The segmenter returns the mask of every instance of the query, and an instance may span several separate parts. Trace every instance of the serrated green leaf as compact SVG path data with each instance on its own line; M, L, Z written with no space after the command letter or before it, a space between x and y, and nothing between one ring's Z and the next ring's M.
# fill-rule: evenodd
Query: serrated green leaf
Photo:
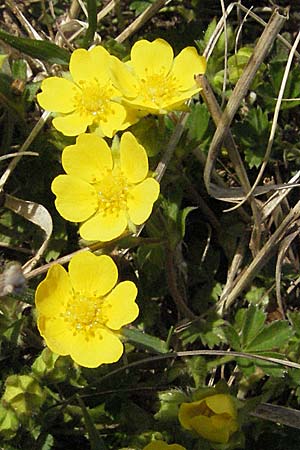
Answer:
M250 290L246 293L246 300L254 305L259 306L267 306L267 305L269 301L269 297L267 293L266 294L266 289L263 287L252 286Z
M236 351L240 351L241 350L240 339L239 335L236 330L232 325L228 323L223 329L224 334L227 341L231 348Z
M279 320L271 323L264 327L264 328L252 341L247 344L244 350L248 352L259 352L271 350L282 347L288 340L292 334L292 330L288 322L289 321Z
M210 119L210 115L205 104L197 104L192 107L192 110L188 118L186 128L187 126L189 138L192 140L201 141L203 138L208 128L209 121Z
M278 94L281 85L282 79L286 65L286 60L280 60L271 62L269 72L269 78L268 82L258 87L257 93L262 99L266 107L269 111L273 111L275 107ZM300 95L300 72L297 66L290 70L284 93L284 99L292 99L294 98L299 99ZM300 104L300 100L289 101L283 100L280 106L281 110L289 109L299 105Z
M46 61L51 64L55 64L68 65L70 57L69 52L53 43L48 41L42 41L19 37L13 36L0 29L0 39L11 46L28 55L34 58L37 58Z
M147 1L137 0L139 1L134 1L130 4L129 9L133 11L135 11L135 16L137 16L144 12L150 5L151 7L151 2Z
M122 333L130 342L148 349L157 353L168 353L168 348L166 342L154 336L145 333L134 328L123 328Z
M213 33L216 27L217 23L217 22L216 18L213 18L213 19L209 24L206 30L204 37L204 41L205 45L207 44Z
M268 141L270 125L268 118L267 112L262 110L260 107L252 108L243 122L235 124L234 129L234 133L245 154L245 158L248 163L250 168L259 166L263 160Z
M250 342L252 342L254 338L258 335L263 328L266 316L264 312L256 308L251 304L246 311L243 320L241 332L241 347L244 351Z

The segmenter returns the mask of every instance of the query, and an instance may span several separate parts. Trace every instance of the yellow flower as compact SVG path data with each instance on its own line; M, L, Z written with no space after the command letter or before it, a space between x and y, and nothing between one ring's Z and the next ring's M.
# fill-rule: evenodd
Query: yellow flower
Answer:
M57 197L55 203L58 212L67 220L75 222L83 222L80 228L80 235L86 240L109 241L121 235L126 229L129 223L139 225L146 221L150 215L153 207L153 203L157 200L159 193L159 183L151 177L147 177L148 171L148 158L145 150L130 132L126 132L121 137L119 153L113 155L106 142L95 134L82 134L77 139L76 144L65 148L62 155L62 164L67 174L56 177L52 184L52 190Z
M185 448L178 444L172 444L168 445L166 442L159 440L155 440L157 441L153 441L145 447L144 448L143 450L186 450Z
M223 443L227 443L231 435L238 430L237 413L233 399L230 395L222 394L216 394L191 403L182 403L179 409L179 413L178 417L181 424L186 429L194 431L204 438L213 442Z
M123 345L119 336L121 327L135 320L139 311L135 301L137 289L134 283L130 281L125 281L117 284L118 272L116 265L110 257L105 255L97 256L87 251L75 255L69 262L69 273L59 264L53 265L49 270L47 276L37 287L35 301L38 314L38 328L51 351L60 355L70 355L73 360L80 365L91 368L96 367L103 363L112 363L118 361L123 352Z
M174 58L172 47L164 39L157 39L152 42L145 40L140 40L133 45L131 52L131 60L127 63L123 63L116 58L112 56L111 65L112 77L114 84L122 93L126 104L153 114L162 114L174 110L181 109L185 101L201 90L196 85L194 79L194 74L204 74L206 67L206 61L204 57L199 55L194 47L186 47Z
M41 86L42 92L37 95L37 99L39 103L44 109L52 112L59 113L53 120L53 126L67 136L75 136L86 131L87 127L93 125L98 128L99 133L105 136L112 137L116 131L124 129L136 121L136 118L122 105L113 101L114 97L120 97L120 93L111 83L109 68L111 56L102 46L97 46L88 51L84 49L77 49L72 53L69 67L71 76L71 80L58 77L53 77L47 78L43 81Z

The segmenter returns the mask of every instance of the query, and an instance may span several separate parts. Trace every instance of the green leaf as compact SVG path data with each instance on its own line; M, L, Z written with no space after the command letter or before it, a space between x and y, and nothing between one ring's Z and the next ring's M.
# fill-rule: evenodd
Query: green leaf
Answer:
M81 398L77 395L77 399L82 411L83 416L86 429L89 437L89 441L91 450L107 450L107 448L104 443L104 442L100 436L90 415L89 412Z
M23 106L21 101L20 103L20 99L15 97L12 93L11 88L11 83L13 80L8 76L2 73L0 73L0 105L3 105L17 115L19 119L23 119Z
M262 311L256 308L251 304L246 311L244 317L242 325L241 335L241 339L242 349L247 349L248 343L252 342L254 338L258 335L263 328L266 316Z
M27 68L26 61L22 59L18 59L14 61L13 61L11 65L12 74L15 79L19 79L24 80L26 81L27 77Z
M160 405L158 412L154 416L156 420L160 420L164 422L169 421L173 421L177 419L178 414L178 410L181 403L189 401L187 395L182 392L178 390L168 390L170 391L165 391L158 394Z
M178 222L178 227L181 231L181 238L183 239L185 235L186 225L186 219L189 213L194 210L198 208L196 207L187 207L180 211L179 210L177 222Z
M135 328L124 328L121 333L131 342L137 345L141 346L157 353L167 353L168 351L166 342L154 336L145 333Z
M188 130L189 138L192 140L201 141L203 138L208 128L210 117L210 115L205 104L197 104L191 108L192 110L188 118L186 126Z
M224 334L228 343L232 349L236 351L241 351L240 338L236 330L232 325L228 323L223 329Z
M245 297L248 302L253 304L253 305L266 307L267 306L269 301L269 297L267 293L267 291L264 287L260 287L252 286L248 292L247 292Z
M262 98L266 108L270 111L273 111L275 107L284 72L286 65L286 60L272 61L270 65L269 76L269 80L259 87L257 91L258 95ZM300 75L299 66L297 66L290 70L284 93L284 99L290 99L295 98L299 100L287 101L283 100L280 107L281 110L289 109L299 105L300 103L299 96L300 98Z
M136 17L142 13L150 6L151 6L151 2L147 1L139 0L138 1L134 1L130 4L129 9L133 11L135 11L135 15Z
M28 55L34 58L37 58L46 61L51 64L55 64L68 65L70 57L69 52L53 43L48 41L42 41L19 37L13 36L0 29L0 39L11 46Z
M261 163L264 157L268 141L270 126L267 113L259 107L250 110L247 116L243 122L237 123L234 127L234 133L245 154L245 158L251 168L255 166L258 167Z
M295 332L298 337L300 336L300 312L298 311L291 311L289 312L288 313L288 318L292 325Z
M292 330L288 322L289 321L279 320L280 321L275 321L269 324L248 344L244 350L250 352L258 352L270 350L282 347L288 340L292 334Z
M94 37L97 27L97 5L96 0L87 0L88 25L88 26L85 37L83 43L83 47L87 48L93 43Z

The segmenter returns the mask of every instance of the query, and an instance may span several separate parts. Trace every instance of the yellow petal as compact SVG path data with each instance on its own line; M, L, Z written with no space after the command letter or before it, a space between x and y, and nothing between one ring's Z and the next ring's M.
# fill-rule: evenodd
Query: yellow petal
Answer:
M137 96L136 98L131 100L125 99L124 102L128 107L135 108L142 110L145 116L146 114L144 113L157 114L166 114L166 111L163 110L161 106L154 102L147 99L142 98L141 96Z
M98 240L104 242L112 240L118 237L126 230L127 226L127 218L125 212L121 211L119 215L113 214L101 215L103 214L97 214L80 226L80 234L82 238L89 241Z
M200 416L194 417L191 421L192 429L197 432L200 436L204 437L204 438L213 442L223 443L227 443L230 436L229 431L224 423L219 421L218 416L206 417L208 416Z
M148 159L147 154L143 146L139 144L133 134L129 132L127 132L122 135L120 145L120 155L121 169L127 179L131 183L138 183L142 181L147 176L148 172Z
M73 336L73 330L69 328L68 324L59 316L50 318L41 315L38 319L38 328L46 343L52 352L56 353L60 355L66 355L70 354L70 349L72 344Z
M180 423L185 429L192 430L191 419L196 416L199 415L199 407L203 401L204 400L202 400L190 403L182 403L180 406L178 414L178 418Z
M105 295L114 288L118 278L118 271L115 263L110 257L105 255L97 256L90 252L87 251L74 255L69 264L69 273L72 285L75 291L86 294L87 295L99 297Z
M205 398L205 401L207 405L214 413L219 414L227 413L228 414L232 417L236 419L237 415L235 404L231 396L230 395L222 394L217 394Z
M117 131L123 129L124 122L127 117L127 113L126 108L122 105L111 101L108 109L107 107L107 111L104 118L104 113L99 120L99 124L104 135L110 138L114 136Z
M194 79L194 75L200 74L204 74L206 69L206 61L205 57L199 55L194 47L186 47L180 52L174 60L173 66L171 71L171 75L175 76L177 80L178 84L178 90L187 90L195 88L196 84Z
M45 110L54 112L67 113L73 112L75 108L74 97L79 90L74 83L66 79L57 77L51 77L43 80L41 86L42 92L37 95L37 99L39 103Z
M60 264L55 264L49 269L46 277L37 287L35 295L35 302L38 313L45 316L54 317L60 314L64 310L64 306L72 296L72 288L69 277L65 269Z
M182 92L177 93L170 101L162 103L161 108L166 111L183 110L187 107L183 105L185 104L184 103L200 91L200 87L195 87L197 88L193 89Z
M62 164L67 174L77 177L90 183L94 183L100 180L105 173L106 170L111 170L113 166L113 163L110 149L106 142L98 136L94 134L81 134L77 139L75 145L68 146L63 150L62 159Z
M59 116L54 118L52 122L53 126L59 131L63 133L64 135L69 136L75 136L85 132L88 126L92 124L95 118L91 115L82 115L75 111L74 113L63 116Z
M57 197L55 201L55 205L59 213L64 219L76 222L80 222L85 220L96 212L98 205L98 200L96 190L88 183L75 177L68 175L60 175L54 179L51 186L52 191Z
M139 309L135 301L137 294L137 290L136 286L133 282L129 281L125 281L118 284L108 296L106 297L104 305L103 304L104 314L106 312L109 318L106 323L108 327L114 330L119 330L123 326L128 324L134 321L137 317L139 313Z
M159 74L162 76L167 76L171 68L173 60L173 51L171 46L163 39L157 39L152 42L145 40L140 40L133 45L131 52L131 63L135 71L141 79L153 74Z
M127 106L125 106L126 110L126 117L122 125L120 125L120 130L124 130L138 122L139 120L147 114L141 112L133 109Z
M139 225L145 222L149 217L152 211L153 204L157 199L160 191L160 187L158 182L152 178L148 178L141 183L135 186L130 190L130 194L129 198L127 202L128 209L128 213L131 220L134 224Z
M100 81L104 85L108 81L109 77L109 70L110 56L108 52L101 46L97 46L92 49L88 51L84 49L78 49L73 52L71 56L69 68L72 76L75 82L78 83L84 80L92 80L96 79Z
M134 98L137 94L137 81L134 75L128 66L117 58L112 56L110 62L111 77L114 85L125 97Z
M70 354L73 360L78 364L85 367L94 368L104 363L112 363L118 361L122 355L123 351L123 345L118 337L114 333L106 331L105 329L101 329L93 336L89 335L88 338L84 333L74 336L73 345Z

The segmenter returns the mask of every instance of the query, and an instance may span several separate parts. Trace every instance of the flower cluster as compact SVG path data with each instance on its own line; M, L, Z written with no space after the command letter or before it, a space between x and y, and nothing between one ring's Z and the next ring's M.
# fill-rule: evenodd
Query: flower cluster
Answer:
M186 47L174 58L172 47L164 39L157 39L152 42L141 40L134 44L131 51L131 59L125 63L112 56L101 46L97 46L90 50L78 49L73 52L70 61L70 76L65 78L51 77L44 80L41 87L42 91L38 96L38 102L46 110L56 113L53 123L54 127L66 135L75 136L85 132L88 127L102 136L112 137L117 131L124 130L146 114L163 114L169 111L182 109L184 103L201 89L194 82L194 74L204 74L206 67L206 61L204 57L199 55L194 47Z
M182 109L185 102L200 90L194 80L194 75L205 72L206 60L192 47L184 48L175 59L172 48L163 38L152 41L142 40L133 45L129 61L125 63L113 56L101 45L88 50L76 49L71 56L68 73L61 77L50 77L43 80L37 99L42 108L53 113L53 126L67 136L77 136L76 143L65 147L62 153L62 165L65 173L54 178L51 188L56 197L55 205L62 218L80 224L79 233L84 240L107 242L119 237L128 229L132 231L147 220L159 195L160 185L149 172L148 157L146 151L131 132L125 132L109 146L106 140L125 130L147 114L164 114L170 111ZM96 367L103 363L113 363L122 356L123 347L120 337L120 329L134 320L139 313L135 300L138 290L133 282L125 281L116 285L118 274L115 264L108 256L98 256L85 252L71 258L68 272L59 264L52 265L45 280L41 282L36 291L36 305L38 313L38 328L50 349L60 355L70 355L77 364L88 367ZM180 446L175 444L169 449L180 450Z

